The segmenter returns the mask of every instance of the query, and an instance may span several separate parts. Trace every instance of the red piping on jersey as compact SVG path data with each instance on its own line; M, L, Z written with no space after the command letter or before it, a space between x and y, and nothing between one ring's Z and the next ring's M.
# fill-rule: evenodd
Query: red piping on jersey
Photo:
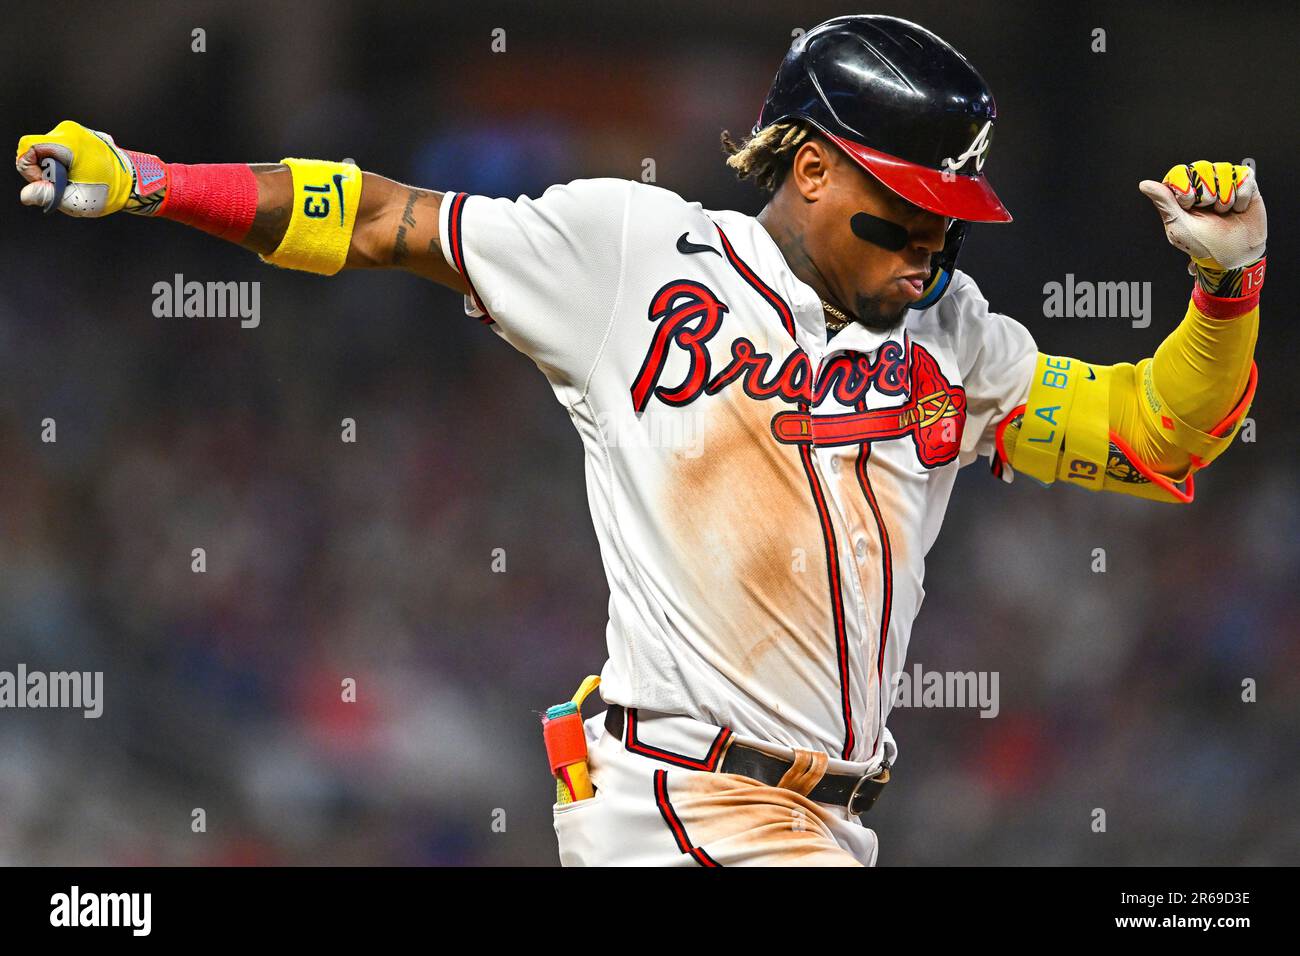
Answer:
M712 868L721 866L703 849L692 844L679 817L672 806L667 793L666 778L667 770L656 770L654 777L654 788L656 803L661 815L672 833L675 842L681 852L690 855L700 866Z
M867 473L867 465L872 445L864 442L859 452L856 465L858 479L873 514L878 531L882 551L883 589L881 620L877 666L877 678L879 694L880 721L873 744L872 757L879 748L884 722L885 687L883 680L883 665L892 610L893 585L892 576L892 550L887 529ZM866 412L866 401L857 402L857 411Z
M462 213L468 193L455 193L451 199L451 207L448 219L449 243L451 249L454 267L467 283L471 297L477 308L484 312L481 321L489 325L495 322L477 294L474 284L466 272L463 252L462 235Z
M800 444L799 450L804 469L809 482L810 490L818 510L826 554L837 649L837 662L841 687L841 700L842 714L845 725L845 737L841 752L842 759L848 759L855 743L852 714L847 637L843 611L841 577L838 561L838 546L823 492L812 463L812 447L808 444ZM800 403L799 407L806 415L808 407L806 403Z
M800 444L799 449L800 457L819 516L826 554L829 586L841 689L841 702L845 733L841 759L849 759L855 743L852 714L848 647L843 605L841 576L836 538L821 486L812 462L812 450L810 444ZM797 344L793 315L788 304L773 290L762 281L736 253L720 225L715 223L728 261L746 282L760 294L777 313L786 331ZM807 401L797 405L801 413L808 415L810 411Z
M777 312L784 327L792 340L796 338L793 316L788 306L777 293L760 280L750 267L739 258L720 225L715 224L728 260L747 282L769 302Z
M688 769L709 772L714 772L727 743L732 735L732 731L724 726L715 738L704 758L694 758L658 748L641 742L636 736L637 712L636 708L626 708L625 746L627 750L636 754L670 763Z

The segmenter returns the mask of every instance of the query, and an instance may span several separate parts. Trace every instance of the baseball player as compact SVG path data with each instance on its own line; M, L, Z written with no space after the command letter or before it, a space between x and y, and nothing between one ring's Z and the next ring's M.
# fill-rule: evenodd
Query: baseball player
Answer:
M925 556L939 532L957 470L983 456L1004 482L1015 474L1169 502L1191 502L1195 474L1228 448L1254 396L1258 299L1264 276L1265 212L1252 168L1196 161L1138 187L1155 204L1170 242L1187 255L1193 285L1185 316L1151 357L1110 366L1040 353L1023 325L992 309L973 279L954 267L969 224L1012 220L985 176L997 116L993 96L970 62L933 33L899 18L857 15L833 19L798 37L781 65L750 137L724 140L728 165L771 195L759 215L705 209L661 188L621 179L578 180L517 201L405 186L345 163L298 159L263 165L183 165L117 146L112 138L69 121L18 142L22 202L89 218L125 211L184 223L242 245L275 266L331 275L349 267L412 271L465 294L466 311L536 362L583 440L589 503L611 592L602 696L608 708L584 722L593 796L554 807L562 863L715 866L755 864L875 865L878 838L861 820L888 781L899 750L886 727L893 676L903 668L912 623L922 600Z

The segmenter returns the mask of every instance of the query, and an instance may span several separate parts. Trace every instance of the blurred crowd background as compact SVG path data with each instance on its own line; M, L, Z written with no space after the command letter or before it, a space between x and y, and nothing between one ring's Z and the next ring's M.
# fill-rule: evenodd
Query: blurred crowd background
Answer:
M844 12L886 12L919 20L964 51L994 88L1002 117L986 171L1017 220L974 229L961 260L997 309L1022 319L1044 351L1109 362L1146 357L1182 317L1191 282L1135 184L1182 160L1252 157L1269 207L1271 274L1264 298L1255 443L1239 443L1199 479L1196 504L1180 507L993 480L984 462L963 472L930 566L910 659L932 670L998 670L1002 712L897 710L889 723L902 748L894 782L871 815L884 864L1260 864L1300 862L1300 509L1296 494L1295 156L1300 155L1294 5L1252 7L1223 36L1214 5L887 4L869 9L822 2L457 4L365 0L314 4L52 2L0 29L0 110L10 142L71 117L172 161L275 161L286 155L340 158L421 186L514 196L587 175L641 178L650 158L657 183L711 207L758 212L762 197L723 167L718 132L747 132L792 32ZM401 274L349 274L330 280L265 268L251 255L175 225L119 216L92 224L18 207L16 176L0 222L0 668L104 670L105 714L95 721L67 711L0 711L0 864L555 864L550 782L536 715L603 665L607 590L586 505L579 440L533 365L463 313L459 296ZM1154 321L1043 318L1043 285L1070 273L1082 280L1152 282ZM260 280L262 320L154 318L152 285L179 272L188 280ZM190 572L193 547L207 549L207 573ZM357 420L357 443L340 442L341 419ZM340 701L342 678L356 678L358 702ZM39 440L44 418L57 421L57 443ZM507 573L492 573L494 548L506 549ZM1106 549L1107 572L1093 573L1093 548ZM1258 682L1258 702L1241 701L1246 678ZM206 833L191 832L193 809L206 811ZM1093 809L1106 810L1106 833L1092 832ZM205 30L206 53L192 52L192 30Z

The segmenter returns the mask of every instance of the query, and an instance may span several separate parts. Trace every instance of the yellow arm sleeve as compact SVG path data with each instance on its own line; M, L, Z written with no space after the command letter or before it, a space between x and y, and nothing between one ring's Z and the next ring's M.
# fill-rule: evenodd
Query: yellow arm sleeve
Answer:
M1226 319L1205 315L1193 300L1180 326L1160 345L1153 358L1137 363L1135 379L1140 388L1111 390L1112 426L1143 462L1164 475L1182 478L1190 464L1189 452L1174 441L1170 429L1162 426L1161 417L1167 411L1187 428L1209 433L1230 414L1242 397L1250 378L1259 322L1258 305L1245 314Z
M1229 446L1253 400L1257 373L1252 359L1259 325L1258 295L1245 299L1215 299L1196 290L1182 323L1165 339L1152 358L1104 367L1065 357L1039 355L1027 403L1014 411L999 427L997 443L1000 459L1046 484L1061 479L1095 490L1115 491L1158 500L1188 502L1194 494L1191 474L1210 463Z

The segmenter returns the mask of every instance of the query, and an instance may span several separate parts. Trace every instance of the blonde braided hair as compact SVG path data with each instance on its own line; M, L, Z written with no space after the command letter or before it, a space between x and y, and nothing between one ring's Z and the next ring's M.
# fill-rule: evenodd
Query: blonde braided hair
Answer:
M742 143L735 142L727 130L721 133L722 148L727 155L726 164L737 172L739 179L753 178L759 188L769 191L777 189L791 166L794 154L814 131L806 124L796 120L775 122L759 130Z

